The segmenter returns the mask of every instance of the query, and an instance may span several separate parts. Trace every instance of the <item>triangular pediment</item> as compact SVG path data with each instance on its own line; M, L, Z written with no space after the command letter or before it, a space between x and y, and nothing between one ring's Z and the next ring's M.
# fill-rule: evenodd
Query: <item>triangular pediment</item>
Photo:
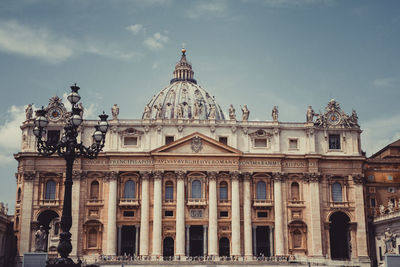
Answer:
M241 151L234 148L226 145L215 140L200 133L196 132L175 141L171 143L158 148L150 152L153 155L192 155L214 155L239 156L241 155Z

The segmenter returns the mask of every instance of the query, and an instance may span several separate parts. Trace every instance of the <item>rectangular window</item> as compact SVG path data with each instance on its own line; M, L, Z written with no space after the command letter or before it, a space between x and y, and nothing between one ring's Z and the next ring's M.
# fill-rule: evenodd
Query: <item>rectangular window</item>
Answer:
M254 139L254 147L267 147L267 139L263 138L264 139L256 138L258 139Z
M369 181L374 181L374 175L369 175L368 178Z
M219 142L224 144L227 145L228 145L228 137L219 137Z
M292 150L297 149L298 149L298 139L289 139L289 149L294 149Z
M134 211L124 211L123 214L124 217L134 217Z
M268 213L266 212L257 212L257 217L260 218L267 218L268 217Z
M393 180L393 177L390 175L388 175L387 179L391 181Z
M60 131L58 130L49 130L47 136L47 143L51 145L55 145L59 142L60 138Z
M340 135L338 134L330 134L329 137L329 149L341 149L340 140Z
M137 146L138 144L138 138L136 137L124 137L124 145L129 146Z
M375 198L372 198L370 199L371 207L375 208L373 207L376 207L376 202Z
M173 211L169 210L168 210L166 212L165 210L164 216L167 217L173 217Z
M228 217L228 211L221 211L220 213L220 217Z
M174 136L165 136L165 143L166 145L171 143L174 142Z

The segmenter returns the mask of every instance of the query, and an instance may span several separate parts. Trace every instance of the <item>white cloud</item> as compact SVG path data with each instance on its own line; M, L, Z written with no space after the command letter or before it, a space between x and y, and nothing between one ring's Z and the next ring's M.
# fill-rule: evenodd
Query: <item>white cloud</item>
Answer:
M4 124L0 125L0 146L2 149L15 150L20 149L21 135L21 131L20 127L23 121L25 121L25 107L12 105L9 109L7 113L7 118Z
M14 53L44 59L50 62L60 62L72 56L73 51L68 44L68 40L56 36L44 29L28 27L20 24L15 21L0 21L0 50L9 53Z
M186 16L192 19L196 19L205 16L212 16L221 17L226 16L226 12L228 8L227 1L223 0L219 0L217 1L202 1L198 2L186 12Z
M380 88L385 87L395 87L396 79L394 78L383 78L379 79L376 79L373 81L373 85L376 87Z
M384 119L376 119L360 124L363 130L362 139L362 149L366 151L368 156L372 155L387 145L399 139L400 139L400 113L391 117Z
M111 58L122 60L129 60L139 55L139 53L132 51L124 51L118 43L110 43L102 44L95 40L89 40L85 42L79 41L79 42L52 32L47 29L23 25L16 21L4 21L0 20L0 51L7 53L11 53L40 59L52 63L58 63L66 60L76 54L83 53L89 53Z
M133 33L135 35L137 35L139 32L144 31L145 31L145 27L144 29L143 25L139 24L133 24L135 25L130 25L126 27L126 29Z
M168 36L164 35L159 32L156 32L153 36L145 39L144 42L145 46L150 49L153 50L161 49L169 40Z
M287 8L304 6L308 5L319 4L331 5L337 0L265 0L261 2L263 3L267 6L273 8ZM246 0L242 0L245 2L255 2L257 3L262 1Z

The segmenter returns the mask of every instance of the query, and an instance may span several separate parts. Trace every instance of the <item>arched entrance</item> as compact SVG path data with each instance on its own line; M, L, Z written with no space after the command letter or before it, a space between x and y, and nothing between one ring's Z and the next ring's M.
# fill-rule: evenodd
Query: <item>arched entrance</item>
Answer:
M163 256L166 257L173 257L174 255L174 239L171 237L166 237L163 242Z
M50 223L55 221L54 219L58 218L59 216L55 211L51 210L46 210L42 212L41 212L37 218L38 224L38 228L43 225L44 228L46 232L46 243L45 241L46 247L45 251L48 251L48 239L51 227L54 227L54 225Z
M349 225L350 219L345 213L341 212L335 212L329 217L330 223L330 243L331 259L338 260L350 260L350 236Z
M230 242L228 238L224 237L222 237L219 241L219 256L223 256L230 257Z

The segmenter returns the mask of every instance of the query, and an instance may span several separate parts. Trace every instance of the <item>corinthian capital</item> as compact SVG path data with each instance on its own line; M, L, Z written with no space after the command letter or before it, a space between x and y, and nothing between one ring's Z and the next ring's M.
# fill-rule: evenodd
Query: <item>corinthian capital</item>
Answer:
M140 174L141 179L146 180L150 178L151 174L151 172L147 171L141 171Z
M72 175L72 179L75 180L80 180L87 177L87 171L75 171L77 170L73 171Z
M119 177L119 173L115 171L111 171L109 172L105 172L105 176L106 180L115 180Z
M24 172L23 175L23 177L25 181L29 181L34 180L35 176L35 172Z
M240 172L238 171L232 171L234 172L230 172L230 175L231 179L239 179L240 177Z
M186 171L177 171L175 172L176 176L176 177L178 180L183 179L186 177Z
M274 172L273 174L272 172L272 176L275 182L276 181L285 181L283 180L287 177L286 176L284 173L278 172Z
M213 179L215 180L217 178L218 172L214 171L208 171L207 174L208 179Z
M163 173L163 171L158 170L153 173L153 178L156 179L162 179Z
M320 173L305 173L304 176L304 180L307 182L319 182L321 180L322 176Z
M251 175L253 175L249 172L243 172L242 175L244 180L250 180L251 179Z
M362 174L353 174L352 176L354 183L358 184L362 184L365 183L365 176Z

